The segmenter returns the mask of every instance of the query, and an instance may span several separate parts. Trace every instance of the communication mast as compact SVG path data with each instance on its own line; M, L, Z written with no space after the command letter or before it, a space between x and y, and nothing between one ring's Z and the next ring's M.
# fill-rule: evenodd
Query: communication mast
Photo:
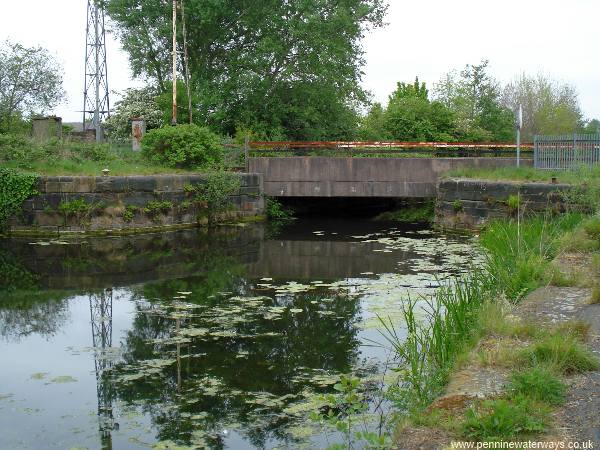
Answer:
M96 129L96 141L103 140L101 125L102 120L110 116L109 94L107 76L106 39L104 19L104 11L98 0L87 0L87 7L86 43L85 52L85 74L83 120L83 130Z

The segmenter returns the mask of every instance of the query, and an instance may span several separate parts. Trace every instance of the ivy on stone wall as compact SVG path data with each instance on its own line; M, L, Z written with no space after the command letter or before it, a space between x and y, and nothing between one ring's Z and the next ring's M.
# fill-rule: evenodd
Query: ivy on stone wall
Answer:
M38 175L19 172L13 169L4 168L0 168L0 230L4 230L10 217L20 211L23 202L37 193L37 185Z

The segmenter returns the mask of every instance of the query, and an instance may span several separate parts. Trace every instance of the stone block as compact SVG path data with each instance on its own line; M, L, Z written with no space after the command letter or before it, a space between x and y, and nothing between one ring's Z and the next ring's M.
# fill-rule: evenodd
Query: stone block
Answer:
M151 192L155 191L156 187L156 176L129 176L128 179L128 187L129 191L136 192Z
M75 177L73 180L73 192L81 193L88 192L94 192L96 186L95 177Z

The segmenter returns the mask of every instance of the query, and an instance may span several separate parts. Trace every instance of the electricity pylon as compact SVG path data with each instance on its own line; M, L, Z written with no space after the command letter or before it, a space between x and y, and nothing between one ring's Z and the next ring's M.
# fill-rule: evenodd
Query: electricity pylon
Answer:
M98 0L87 0L87 14L85 60L85 74L83 120L83 129L96 129L96 142L103 140L101 126L101 121L110 116L109 92L107 74L106 39L104 20L104 10Z
M92 342L94 350L94 357L97 393L99 428L102 450L112 450L112 431L119 428L114 420L112 404L113 396L112 388L107 376L113 364L110 356L106 351L112 347L112 304L113 296L112 289L105 289L101 293L89 295L92 335Z

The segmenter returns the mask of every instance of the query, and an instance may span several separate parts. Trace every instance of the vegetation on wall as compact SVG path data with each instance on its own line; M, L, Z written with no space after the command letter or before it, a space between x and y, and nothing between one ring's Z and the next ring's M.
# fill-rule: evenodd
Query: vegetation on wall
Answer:
M186 185L184 188L189 194L194 195L196 201L205 207L206 214L209 224L215 223L219 215L232 207L230 196L240 191L241 183L240 177L232 173L221 171L215 171L207 173L202 183L195 185Z
M22 203L37 192L37 184L38 176L34 174L21 173L13 169L4 168L0 168L0 232L6 227L6 223L9 218L20 211Z
M434 221L435 213L435 201L426 201L421 204L408 204L397 210L384 212L375 217L375 220L382 221L391 221L403 223L431 223Z
M265 214L269 220L280 220L284 221L288 220L293 219L293 211L286 207L279 201L275 198L267 197L265 200Z

